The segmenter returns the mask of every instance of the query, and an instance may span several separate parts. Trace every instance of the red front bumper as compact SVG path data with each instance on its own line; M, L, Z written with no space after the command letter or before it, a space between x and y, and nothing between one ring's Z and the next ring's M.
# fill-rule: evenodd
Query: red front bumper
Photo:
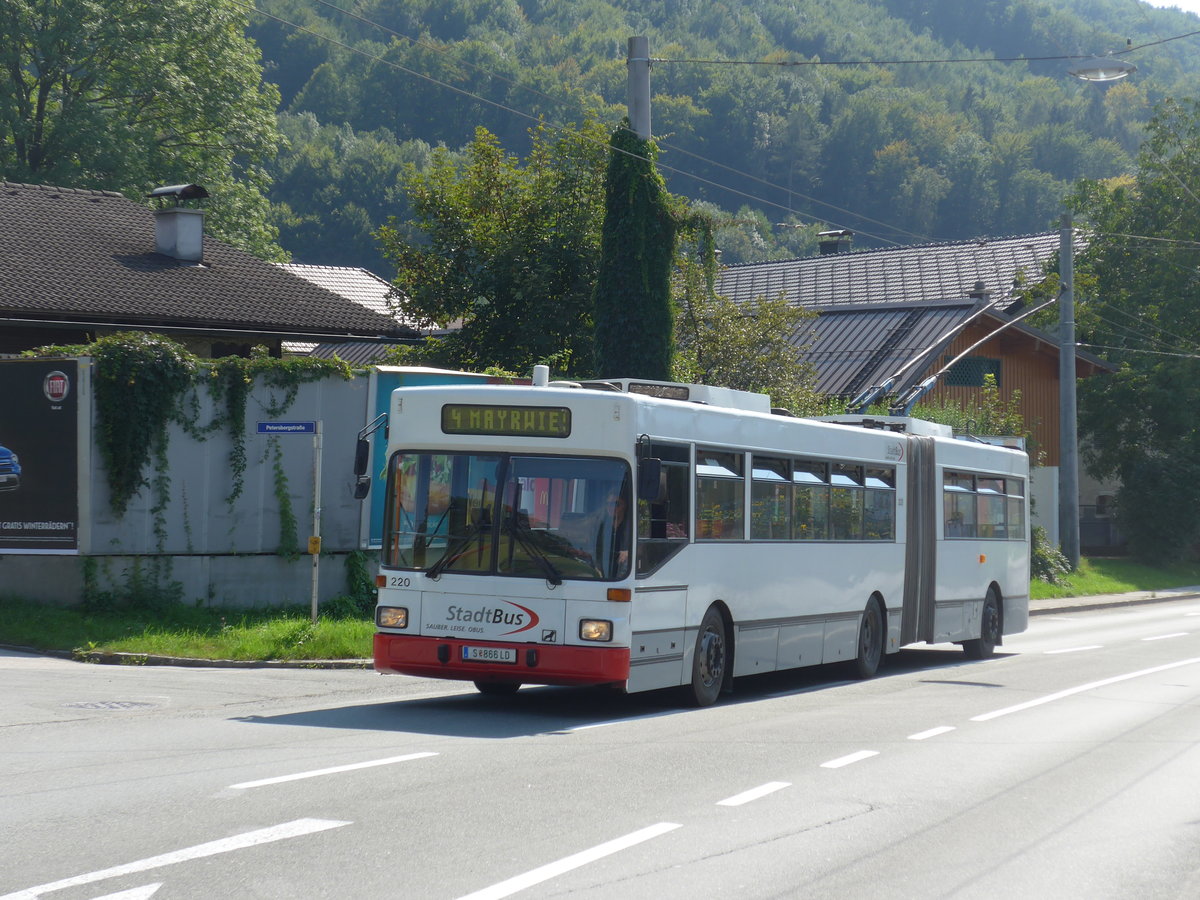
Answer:
M568 685L602 684L627 681L629 676L629 649L624 647L588 647L520 644L480 641L465 641L435 637L411 636L377 632L374 637L374 666L377 671L426 677L476 681L514 682L525 684ZM462 646L512 647L518 651L516 664L462 661Z

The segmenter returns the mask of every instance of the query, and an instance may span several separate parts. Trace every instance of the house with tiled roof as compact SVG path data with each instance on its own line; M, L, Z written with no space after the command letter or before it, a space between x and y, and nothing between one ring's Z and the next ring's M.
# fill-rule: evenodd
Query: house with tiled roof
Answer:
M1060 250L1058 232L991 238L846 252L845 232L830 237L817 257L728 266L719 275L717 291L739 302L749 303L760 297L780 297L819 314L791 339L802 359L815 366L819 392L851 399L899 374L888 394L899 398L962 354L925 398L933 402L949 401L967 405L977 400L987 374L995 376L1003 396L1020 390L1020 409L1033 436L1035 459L1044 467L1041 476L1048 482L1056 480L1059 461L1059 350L1057 337L1014 319L1024 310L1018 288L1039 281ZM1055 536L1057 493L1047 482L1040 492L1041 519ZM1077 377L1087 377L1111 369L1103 360L1077 349L1075 363ZM1083 497L1081 509L1095 500Z
M272 354L281 355L283 341L393 343L417 338L417 332L391 315L237 249L203 233L203 209L189 208L187 200L208 196L194 185L163 190L167 208L152 210L117 193L0 182L0 354L14 354L41 345L80 343L113 331L134 329L166 334L201 356L245 355L254 345L266 345Z
M318 285L381 315L394 319L400 325L416 333L416 326L397 312L392 301L392 284L364 268L292 263L280 263L281 267L292 274ZM284 342L284 352L309 355L320 358L339 358L354 365L363 366L378 364L385 358L390 345L375 342L353 341L325 342Z

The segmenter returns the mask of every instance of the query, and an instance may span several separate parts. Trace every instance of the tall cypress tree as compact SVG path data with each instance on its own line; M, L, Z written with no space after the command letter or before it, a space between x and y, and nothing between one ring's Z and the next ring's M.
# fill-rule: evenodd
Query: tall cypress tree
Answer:
M595 357L597 375L670 381L673 350L674 319L671 298L671 274L678 226L665 185L656 168L657 148L653 141L639 139L625 123L612 134L606 180L606 203L599 269L594 293Z

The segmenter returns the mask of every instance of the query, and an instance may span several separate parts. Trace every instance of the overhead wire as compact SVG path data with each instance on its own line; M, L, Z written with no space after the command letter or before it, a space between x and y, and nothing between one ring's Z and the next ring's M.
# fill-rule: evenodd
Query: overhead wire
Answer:
M260 8L251 0L232 0L235 4L253 13L346 50L520 118L561 131L565 130L564 126L452 84L382 56L377 56L301 24L290 21ZM765 61L652 58L651 62L727 65L838 65L863 66L982 62L1023 62L1083 59L1088 57L1077 54L1063 54L1054 56L890 60L812 61ZM770 188L886 229L892 233L928 241L929 237L826 202L668 143L658 142L662 148L694 159ZM658 161L656 165L660 169L696 182L793 215L844 228L833 220L818 220L809 214L797 212L794 208ZM378 30L443 55L450 55L445 48L417 39L337 5L329 0L314 0L319 4ZM569 106L567 101L455 56L456 63L558 105ZM1200 30L1128 47L1113 54L1118 55L1200 34ZM859 228L857 232L882 243L900 246L899 242ZM620 149L625 155L646 161L644 156ZM1178 179L1168 165L1167 170Z
M563 126L451 84L381 56L374 55L316 30L266 11L248 0L233 0L234 3L251 12L366 58L446 88L458 94L518 116L532 122L540 122L559 131L565 130ZM877 225L895 234L930 241L929 237L826 202L660 140L659 147L681 154L771 188L825 207L860 221ZM659 169L766 206L812 220L812 224L824 224L845 228L845 224L797 211L791 206L764 198L659 161L655 162ZM418 46L449 56L445 48L417 39L325 0L314 0L319 4L346 15L355 20ZM569 107L567 102L496 72L455 57L455 62L473 70L554 103ZM885 244L900 246L899 241L856 227L855 232ZM631 157L646 160L643 156L627 151L619 151Z

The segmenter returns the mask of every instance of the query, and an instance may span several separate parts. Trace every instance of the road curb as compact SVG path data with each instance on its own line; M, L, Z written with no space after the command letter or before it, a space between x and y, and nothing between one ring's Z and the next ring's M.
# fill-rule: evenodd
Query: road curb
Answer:
M1140 593L1136 596L1120 595L1099 595L1093 599L1085 598L1064 598L1052 600L1031 601L1030 616L1053 614L1058 614L1084 610L1109 609L1167 601L1200 599L1200 591L1192 591L1176 593L1167 591ZM1058 604L1053 606L1034 606L1038 604Z
M217 660L122 652L41 650L36 648L4 644L0 644L0 649L102 665L153 666L253 669L368 669L372 667L372 659L312 660Z

